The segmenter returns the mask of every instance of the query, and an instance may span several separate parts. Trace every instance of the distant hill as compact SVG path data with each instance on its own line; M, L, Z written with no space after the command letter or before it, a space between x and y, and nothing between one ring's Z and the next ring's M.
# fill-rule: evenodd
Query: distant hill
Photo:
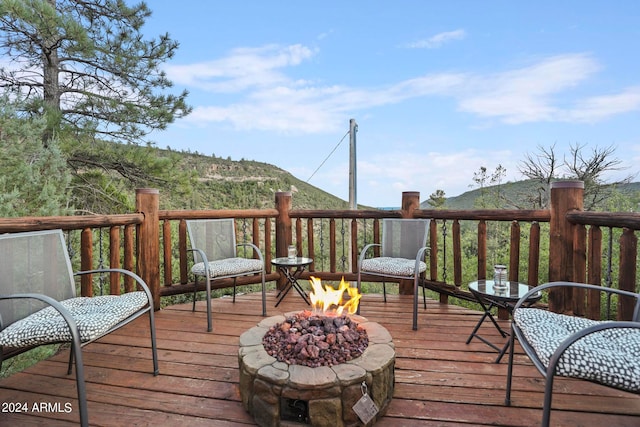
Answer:
M538 193L540 186L536 181L530 180L524 180L522 181L505 183L500 185L486 187L483 189L473 189L458 196L447 198L443 206L444 209L455 209L464 210L481 208L478 203L484 193L487 199L491 201L500 200L502 201L486 207L510 209L519 208L527 208L526 197ZM610 195L616 194L624 198L628 198L633 200L632 204L635 208L634 210L638 209L637 201L640 201L640 182L624 184L609 187ZM421 203L420 207L424 209L432 209L426 200Z

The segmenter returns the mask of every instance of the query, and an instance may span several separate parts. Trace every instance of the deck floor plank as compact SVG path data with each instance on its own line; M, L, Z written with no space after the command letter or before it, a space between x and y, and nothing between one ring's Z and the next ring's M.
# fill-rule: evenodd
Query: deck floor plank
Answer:
M198 301L195 314L189 304L170 306L155 314L161 375L151 376L150 344L146 318L142 318L83 349L89 406L89 418L92 426L173 425L238 427L254 425L251 416L244 411L240 402L237 355L239 335L259 322L260 294L238 295L235 305L228 296L213 302L213 333L206 333L205 304ZM481 312L456 306L448 306L429 299L427 311L420 308L418 332L411 329L411 297L390 295L386 304L380 294L363 296L361 315L386 327L393 337L396 350L396 381L394 397L385 416L378 422L377 426L437 426L450 427L475 425L514 426L534 426L540 423L544 384L542 378L517 345L512 407L504 407L504 390L506 378L506 355L501 364L494 363L497 353L476 338L468 345L466 341ZM42 402L60 405L71 404L73 411L50 411L1 414L0 425L26 425L67 426L76 424L78 419L74 376L66 376L67 351L63 352L11 377L0 380L0 402L26 402L28 406ZM560 378L555 381L553 425L574 426L640 426L640 396L581 381ZM270 291L268 297L268 316L308 309L296 293L290 293L279 307L275 307L275 291ZM480 334L500 346L506 342L489 322L480 328ZM501 321L504 328L508 329L508 321Z

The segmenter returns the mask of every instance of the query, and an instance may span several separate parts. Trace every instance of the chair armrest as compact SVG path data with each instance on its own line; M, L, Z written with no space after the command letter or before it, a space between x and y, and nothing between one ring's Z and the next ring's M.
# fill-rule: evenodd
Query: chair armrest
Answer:
M153 306L153 297L149 288L145 281L141 277L134 273L128 270L115 268L108 268L104 269L100 269L90 270L75 272L73 276L79 276L88 274L111 273L118 273L126 275L133 278L146 294L149 302L150 306Z
M540 285L531 289L522 297L519 300L514 307L514 311L522 306L530 298L536 293L546 289L564 287L570 287L591 290L635 298L636 302L633 317L633 321L637 322L640 321L640 294L618 289L582 283L557 281L559 282L551 282Z
M421 263L425 256L425 252L429 250L429 247L421 247L418 251L416 255L415 264L415 270L413 270L417 272L421 269L419 269L420 263L420 261Z
M380 244L372 243L364 246L360 253L358 261L358 266L360 265L362 261L365 257L366 256L366 252L371 248L376 246L381 247L382 245Z
M253 248L254 252L257 253L259 259L264 263L263 255L262 254L260 250L255 244L247 242L243 243L239 243L235 245L238 247L249 247Z
M205 276L205 277L209 278L210 276L209 263L206 254L203 250L196 248L190 248L192 249L187 249L187 252L195 252L193 253L199 255L202 260L204 266ZM197 265L197 260L194 254L194 264L195 262Z
M194 253L199 255L202 261L200 262L204 262L207 269L208 267L208 260L206 254L203 250L196 248L190 248L192 249L187 249L187 252L194 252ZM197 262L197 259L196 261L195 256L194 254L194 262L198 263Z

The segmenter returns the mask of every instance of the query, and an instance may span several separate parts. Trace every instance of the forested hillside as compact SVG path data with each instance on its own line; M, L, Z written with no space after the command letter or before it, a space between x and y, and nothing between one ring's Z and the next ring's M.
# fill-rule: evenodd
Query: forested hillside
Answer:
M181 152L174 167L191 176L192 189L189 200L175 198L170 189L164 192L169 196L171 207L190 209L221 209L272 208L274 204L274 194L279 191L291 191L293 195L293 207L301 209L348 209L348 203L295 177L288 172L270 164L249 160L236 161L198 154ZM176 153L158 149L158 155L176 156Z

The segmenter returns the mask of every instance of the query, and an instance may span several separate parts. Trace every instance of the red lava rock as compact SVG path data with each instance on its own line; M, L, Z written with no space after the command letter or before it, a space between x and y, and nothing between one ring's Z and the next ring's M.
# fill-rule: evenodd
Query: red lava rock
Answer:
M368 337L365 329L361 327L347 315L337 316L328 316L307 311L303 311L287 318L284 322L271 327L263 337L263 345L268 354L285 363L303 365L311 367L326 366L331 366L346 362L360 356L368 346Z

